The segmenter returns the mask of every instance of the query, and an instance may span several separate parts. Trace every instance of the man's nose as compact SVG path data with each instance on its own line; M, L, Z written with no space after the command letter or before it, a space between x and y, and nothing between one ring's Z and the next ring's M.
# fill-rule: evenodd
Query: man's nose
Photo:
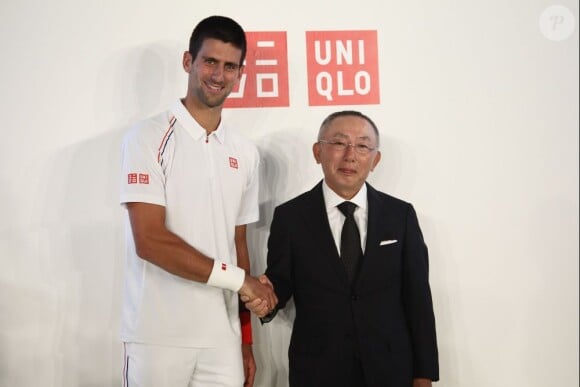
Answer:
M212 77L214 79L220 79L222 78L224 73L224 69L223 66L219 65L217 65L213 68Z
M344 151L344 155L345 159L354 159L355 157L355 145L353 144L347 144L345 149Z

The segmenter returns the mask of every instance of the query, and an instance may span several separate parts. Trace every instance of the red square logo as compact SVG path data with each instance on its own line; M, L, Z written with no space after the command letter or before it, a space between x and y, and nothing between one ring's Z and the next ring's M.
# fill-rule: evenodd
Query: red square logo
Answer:
M229 163L231 168L238 169L238 163L237 159L233 157L229 157Z
M144 174L140 173L139 176L139 184L149 184L149 176L148 174Z
M289 107L288 64L286 31L273 32L246 32L247 42L247 52L244 71L239 82L225 102L224 107Z
M128 184L137 184L137 173L129 173L128 176Z
M226 271L227 269L227 265L224 263L221 264L221 269L222 271Z
M376 30L364 30L360 31L306 31L309 106L380 104L379 85L377 35Z

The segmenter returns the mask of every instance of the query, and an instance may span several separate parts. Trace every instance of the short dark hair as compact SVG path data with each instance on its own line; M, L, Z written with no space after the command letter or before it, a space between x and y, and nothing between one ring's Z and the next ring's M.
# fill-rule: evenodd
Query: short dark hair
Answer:
M322 123L320 127L318 137L319 140L326 127L335 119L340 117L349 116L354 116L359 117L367 121L372 127L375 134L377 138L377 145L379 144L380 140L378 128L371 118L364 114L358 111L352 110L342 110L344 111L339 111L332 113L325 118Z
M242 66L246 56L247 46L246 36L242 27L235 21L229 17L214 15L206 18L199 22L194 29L191 35L189 43L189 51L194 61L205 39L211 38L220 40L226 43L230 43L237 48L241 50L242 53L239 65Z

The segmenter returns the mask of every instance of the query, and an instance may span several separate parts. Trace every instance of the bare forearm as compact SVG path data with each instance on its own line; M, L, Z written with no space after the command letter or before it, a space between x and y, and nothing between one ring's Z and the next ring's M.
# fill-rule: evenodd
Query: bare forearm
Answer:
M127 203L127 207L137 254L141 258L148 261L173 274L191 280L201 282L207 282L214 263L212 259L202 254L177 235L166 228L165 221L165 207L146 203L132 202Z
M212 270L215 262L220 261L220 257L208 257L202 254L183 240L179 236L168 230L165 224L165 210L164 206L135 202L130 202L127 206L137 253L142 258L173 274L187 279L238 292L250 299L258 298L268 300L271 305L275 305L277 300L271 288L267 287L248 274L249 268L249 257L245 243L245 226L236 227L236 246L242 252L242 261L246 260L246 267L241 270L237 267L233 270L226 270L227 264L222 262L220 270Z
M214 260L202 254L179 237L168 231L156 234L144 236L139 240L136 239L137 254L142 258L156 265L170 273L190 280L205 283L208 279L214 263Z

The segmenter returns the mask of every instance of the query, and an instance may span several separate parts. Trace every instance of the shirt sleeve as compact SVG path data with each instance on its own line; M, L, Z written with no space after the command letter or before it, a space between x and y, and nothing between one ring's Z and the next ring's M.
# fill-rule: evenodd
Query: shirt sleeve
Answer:
M259 175L260 157L256 148L253 148L252 156L249 160L250 167L247 176L247 183L243 192L238 215L236 222L236 225L242 225L256 222L259 218Z
M120 203L123 204L130 202L141 202L155 204L165 206L165 177L159 154L159 144L164 140L155 135L154 131L145 126L141 125L130 130L125 136L122 143L121 150Z

